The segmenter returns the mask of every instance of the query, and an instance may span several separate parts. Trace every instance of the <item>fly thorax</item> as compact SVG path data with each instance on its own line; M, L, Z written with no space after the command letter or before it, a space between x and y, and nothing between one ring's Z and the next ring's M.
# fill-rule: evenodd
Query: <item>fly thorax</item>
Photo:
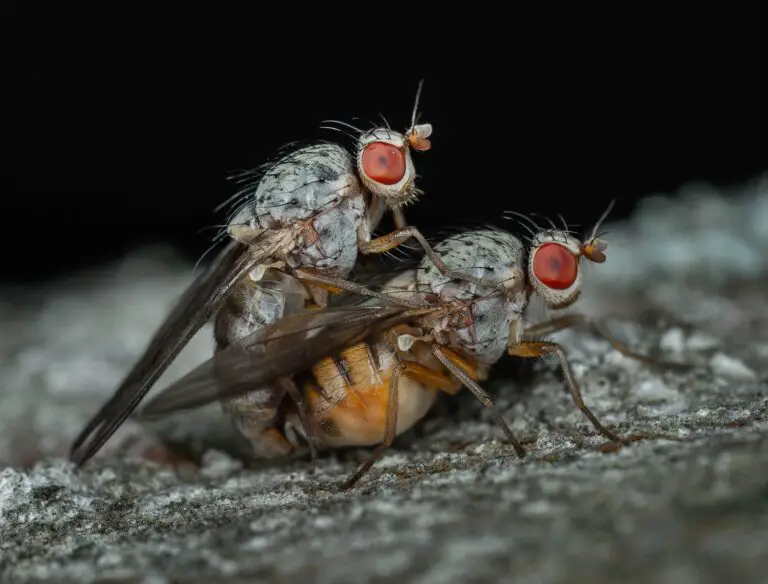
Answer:
M252 229L273 229L285 227L299 221L305 221L348 197L361 196L363 191L355 172L355 166L351 154L339 144L321 142L297 149L274 162L266 165L258 172L254 172L252 180L246 178L242 191L242 204L237 208L230 221L230 225L247 225Z
M451 235L435 245L434 250L450 270L478 279L480 284L463 280L447 280L427 257L423 258L418 275L420 289L428 288L439 297L442 303L454 300L471 301L472 309L469 318L465 318L456 329L455 341L460 348L474 356L478 361L491 362L504 354L509 334L509 324L524 311L527 300L525 281L525 256L523 244L513 235L497 228L471 230Z
M458 342L462 348L479 362L491 364L498 360L505 353L509 339L510 324L521 317L521 312L518 306L503 295L498 294L475 302L471 319L471 323L457 330Z
M444 296L466 297L467 292L475 296L483 296L494 290L516 291L524 289L525 257L523 245L513 234L491 228L466 231L447 237L433 247L435 251L450 270L480 280L484 285L471 284L461 281L448 282L445 277L426 256L422 260L419 273L420 284L438 294L443 288L448 287Z
M301 232L300 243L293 252L299 263L304 266L332 272L342 277L347 276L356 263L358 254L357 231L363 220L365 210L363 197L353 197L342 201L337 205L319 214L304 226Z

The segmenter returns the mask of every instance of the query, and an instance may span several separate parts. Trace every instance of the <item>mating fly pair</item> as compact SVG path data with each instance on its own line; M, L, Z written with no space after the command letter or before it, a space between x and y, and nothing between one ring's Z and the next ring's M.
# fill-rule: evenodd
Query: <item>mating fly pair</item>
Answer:
M252 174L227 228L231 240L206 272L197 278L153 337L144 354L108 402L97 413L73 444L71 459L80 465L94 455L131 413L186 343L214 315L215 356L167 389L145 408L145 415L157 415L221 400L259 457L283 456L295 447L288 428L307 439L313 458L318 444L327 447L379 445L369 462L347 483L354 484L397 435L414 424L427 413L440 390L451 394L466 386L492 411L521 456L523 449L477 382L486 379L491 366L506 352L527 358L554 352L560 357L573 398L599 431L615 441L616 436L601 426L583 403L558 344L528 341L528 335L546 334L571 323L563 320L524 330L523 316L531 293L538 293L550 306L563 307L577 299L581 285L580 258L602 262L604 245L593 236L582 243L564 231L537 232L527 247L510 234L499 230L471 231L446 239L433 249L415 227L406 227L400 209L418 197L411 151L428 151L431 125L416 125L418 94L410 128L403 135L383 127L360 133L354 151L326 141L299 148ZM403 271L379 288L347 280L360 254L383 253L414 237L426 252L419 268ZM372 235L387 209L395 212L396 231L373 240ZM328 290L352 292L352 305L328 307Z
M371 456L344 484L345 489L354 485L400 434L423 418L441 393L454 394L465 386L489 409L520 457L524 456L523 447L495 407L489 394L478 384L487 379L492 367L504 354L532 358L554 353L559 357L572 398L600 433L612 440L621 440L603 426L585 405L560 345L539 338L575 323L572 319L557 319L526 329L524 319L531 294L539 295L553 309L571 305L579 296L582 280L580 261L603 262L606 245L594 235L582 242L563 230L536 232L527 246L507 231L496 229L469 230L446 238L433 247L445 265L466 277L460 280L445 278L427 256L415 267L391 274L388 281L376 290L382 295L370 299L352 298L352 305L332 306L322 311L307 310L288 316L241 339L169 386L146 405L141 414L148 419L234 397L251 388L268 388L279 380L291 385L293 399L285 399L276 407L262 410L271 421L272 438L293 449L300 440L326 448L377 446Z

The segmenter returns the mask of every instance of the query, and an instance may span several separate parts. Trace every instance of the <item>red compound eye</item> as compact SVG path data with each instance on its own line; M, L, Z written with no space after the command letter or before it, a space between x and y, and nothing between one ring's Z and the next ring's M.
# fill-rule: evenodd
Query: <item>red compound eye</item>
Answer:
M374 142L366 146L362 154L362 167L363 171L368 178L381 184L390 185L400 182L405 174L406 166L405 154L399 148L383 142Z
M571 251L564 246L556 243L545 243L535 252L532 269L535 277L544 285L550 288L560 290L569 288L576 280L578 268L578 259Z

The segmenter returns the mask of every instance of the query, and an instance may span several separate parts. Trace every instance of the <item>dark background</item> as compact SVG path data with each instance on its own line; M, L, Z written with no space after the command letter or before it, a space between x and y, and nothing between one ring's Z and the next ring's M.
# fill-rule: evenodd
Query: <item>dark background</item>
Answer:
M423 120L434 124L433 151L414 155L424 199L408 211L408 219L429 235L444 227L499 221L502 211L538 212L584 226L594 221L614 197L617 201L612 218L627 216L642 195L673 192L681 185L699 179L723 186L754 177L768 167L765 143L768 132L768 97L754 70L746 75L729 66L715 71L710 63L660 66L625 62L589 66L563 53L554 62L497 55L483 67L421 68L413 57L407 70L385 61L363 71L341 60L334 69L289 61L266 65L258 49L221 55L186 46L164 50L74 50L65 44L7 53L2 84L2 160L0 176L4 278L13 280L42 277L114 258L143 243L161 240L178 245L194 260L207 248L223 216L212 211L236 189L226 177L235 170L255 167L291 140L337 136L318 128L322 120L332 118L366 125L383 113L398 130L408 123L419 77L426 78L420 109ZM41 268L40 242L51 249Z

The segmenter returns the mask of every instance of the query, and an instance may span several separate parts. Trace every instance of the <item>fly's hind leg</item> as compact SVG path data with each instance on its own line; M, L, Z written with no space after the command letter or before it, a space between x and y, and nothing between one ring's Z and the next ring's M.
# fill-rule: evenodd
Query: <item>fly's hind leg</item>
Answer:
M403 361L393 370L389 385L389 391L387 395L387 411L384 429L384 439L376 448L371 455L349 479L342 485L342 489L348 489L354 486L360 479L376 462L393 443L397 429L397 418L398 388L401 376L406 376L421 382L426 386L446 393L453 396L463 387L445 374L413 361ZM465 385L491 410L512 442L518 454L522 457L524 452L517 439L493 406L491 399L476 383L465 370L473 371L472 366L453 352L443 348L435 346L433 351L439 360ZM479 397L478 392L484 397Z
M354 474L342 484L342 490L346 490L352 488L383 454L391 445L395 438L397 426L398 402L398 389L400 377L408 371L409 362L401 362L394 370L389 383L387 399L387 404L384 433L383 441L377 446L368 460L364 462Z
M307 405L301 392L290 378L280 378L274 386L266 390L252 391L224 402L224 409L231 416L238 431L249 441L254 454L259 458L273 458L287 455L295 448L287 439L284 433L277 425L280 418L280 407L286 395L294 402L299 419L307 439L311 459L314 466L317 459L317 440L310 418Z
M548 354L555 354L558 358L571 396L575 404L589 420L597 431L610 440L622 444L628 444L628 442L620 438L613 432L604 427L584 402L581 392L571 371L564 351L561 345L555 342L545 341L522 341L517 343L510 344L507 351L511 355L526 358L538 358Z
M291 378L284 377L279 380L280 385L284 388L294 402L296 406L299 418L306 436L313 466L316 464L317 456L317 437L311 422L311 418L306 400L304 398L302 393Z
M326 274L314 268L305 267L293 269L293 274L306 288L311 300L304 308L310 310L321 310L327 307L329 294L338 295L345 291L364 296L375 297L400 306L415 308L423 307L427 304L400 299L395 296L374 291L361 285L342 278Z

